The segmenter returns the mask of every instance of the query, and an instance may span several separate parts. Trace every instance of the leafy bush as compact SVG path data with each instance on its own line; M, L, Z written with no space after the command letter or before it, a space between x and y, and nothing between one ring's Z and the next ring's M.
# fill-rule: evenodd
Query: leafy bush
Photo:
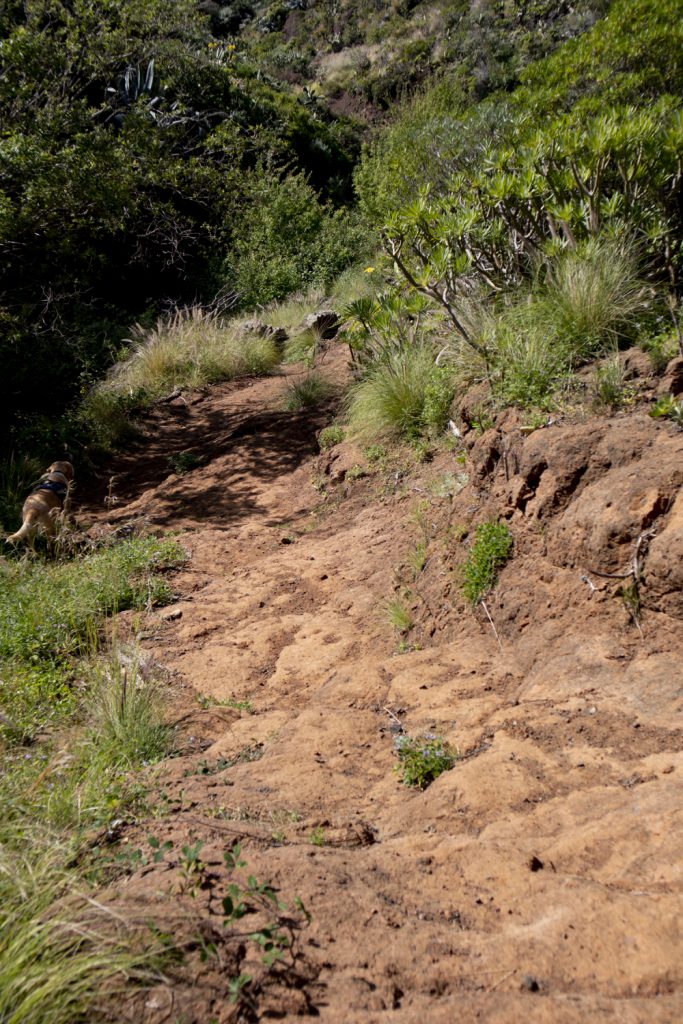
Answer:
M513 544L513 539L507 524L492 520L478 526L475 535L475 539L463 569L463 594L472 606L477 605L494 586L499 569L504 565L510 556Z
M322 451L328 450L343 442L345 437L345 429L339 425L334 424L324 428L319 434L318 441L319 445Z
M457 752L451 745L435 734L427 733L422 736L412 737L403 734L396 738L395 745L399 761L396 769L401 775L401 781L407 786L425 789L444 772L453 768L458 756Z
M249 308L284 298L291 293L312 285L319 285L325 288L346 268L355 263L367 245L366 236L352 212L332 211L321 203L304 175L292 175L282 179L256 174L249 179L248 192L249 211L235 235L234 248L223 269L227 286L239 293L241 303Z

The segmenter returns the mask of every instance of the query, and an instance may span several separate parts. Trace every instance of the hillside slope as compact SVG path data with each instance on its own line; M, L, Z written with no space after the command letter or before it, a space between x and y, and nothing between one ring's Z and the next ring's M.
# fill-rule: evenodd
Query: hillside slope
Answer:
M113 466L115 507L105 514L98 499L82 509L106 531L138 517L162 529L181 529L191 559L176 579L177 605L146 618L142 647L167 673L170 705L183 733L182 752L151 779L153 819L119 825L117 850L146 848L148 835L173 844L166 856L121 878L102 898L140 923L152 919L185 948L185 959L159 987L116 1008L117 1020L203 1022L297 1017L309 1013L334 1024L388 1021L674 1022L683 1012L681 961L681 695L682 433L640 411L523 432L515 412L504 413L487 433L468 432L462 448L416 466L407 458L374 463L344 444L320 456L315 433L330 420L330 409L298 414L278 411L283 379L273 378L174 400L149 415L144 443ZM230 882L222 854L239 837L249 872L273 883L285 901L301 896L311 915L291 970L265 972L247 946L228 942L222 902ZM461 598L457 577L475 524L498 514L508 519L516 547L487 605L499 637ZM405 788L394 771L399 733L437 733L458 747L461 759L423 792ZM415 624L400 648L386 620L386 602L406 590ZM169 475L168 455L181 448L205 457L206 464L182 476ZM621 599L634 556L640 581L640 609ZM201 865L191 886L183 847L202 841ZM230 1000L230 981L239 971L252 977L236 1007ZM340 352L332 352L322 370L339 380L345 372ZM419 542L426 546L423 566L409 556ZM654 385L645 376L636 384L645 397Z

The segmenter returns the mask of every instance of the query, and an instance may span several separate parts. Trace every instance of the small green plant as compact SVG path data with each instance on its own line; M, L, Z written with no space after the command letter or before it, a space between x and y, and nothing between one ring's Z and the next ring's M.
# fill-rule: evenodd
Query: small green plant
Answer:
M672 394L660 397L651 410L649 415L655 418L668 418L679 427L683 428L683 399L676 399Z
M390 624L395 631L400 634L406 634L414 627L414 621L410 611L403 600L399 596L388 602L386 607L387 617Z
M222 902L225 928L238 923L247 915L258 911L267 915L267 922L245 936L260 949L262 963L269 969L279 962L289 960L289 966L293 966L296 955L296 932L312 920L299 896L294 898L292 911L279 898L271 885L258 881L254 875L249 875L244 884L236 873L247 866L241 855L241 845L237 843L224 853L224 862L232 878ZM235 1001L239 1000L241 992L251 983L251 976L241 974L235 982Z
M489 409L483 405L478 405L473 411L471 423L472 428L476 430L478 434L483 434L494 426L495 420Z
M330 397L334 390L331 384L319 374L311 373L298 381L288 385L283 401L283 407L286 411L295 412L315 407Z
M181 892L189 892L194 897L203 884L206 871L206 866L201 859L201 852L204 845L204 841L199 841L193 845L189 844L182 847L180 863L181 879Z
M301 362L309 369L313 366L320 341L320 335L313 330L305 330L289 338L285 343L283 361L285 365L295 364Z
M320 825L313 829L310 835L310 843L315 846L321 847L325 845L325 829Z
M226 699L221 699L211 696L203 694L198 694L196 699L201 708L206 710L212 707L225 707L241 711L251 715L255 713L254 705L249 699L239 700L233 697Z
M167 461L173 472L179 475L183 475L205 464L206 460L206 456L198 455L188 450L185 450L168 456Z
M345 478L348 481L352 481L363 478L367 476L367 472L365 468L359 464L356 464L347 471Z
M628 399L628 394L623 364L616 353L595 369L593 384L594 401L597 408L606 408L612 410L616 410L623 407Z
M367 447L364 452L367 462L371 465L378 464L386 461L388 454L386 447L381 444L375 444Z
M663 372L670 360L676 356L678 351L676 332L666 331L659 334L639 339L640 346L649 355L653 370L657 373Z
M423 571L427 562L427 547L425 542L421 540L409 554L407 558L408 564L412 571L413 578L417 579Z
M400 773L403 784L410 787L415 787L423 790L444 772L453 768L458 756L457 751L448 743L435 733L427 733L420 736L399 735L394 742L399 762L395 770Z
M473 544L463 570L463 594L472 606L476 606L494 585L498 571L510 557L513 544L513 539L507 524L492 519L477 527Z
M345 435L344 429L340 425L334 424L323 429L320 433L318 439L319 446L322 451L328 450L338 445L344 441Z
M429 484L429 491L435 497L443 499L451 499L462 491L467 484L469 479L468 474L463 472L457 473L453 473L447 472Z

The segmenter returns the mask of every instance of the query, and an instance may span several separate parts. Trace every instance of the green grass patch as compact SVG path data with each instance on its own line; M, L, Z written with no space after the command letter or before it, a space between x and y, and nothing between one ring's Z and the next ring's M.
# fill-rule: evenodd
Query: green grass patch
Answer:
M507 524L494 520L479 525L476 530L474 542L463 570L463 594L472 606L476 606L494 586L499 570L508 560L512 551L513 539Z
M122 988L128 979L158 976L164 957L163 944L150 933L136 936L105 912L89 903L85 897L73 894L74 875L61 868L55 856L44 856L30 863L0 850L0 1019L5 1024L75 1024L95 1019L96 1004L101 997Z
M265 374L278 363L281 356L272 338L243 333L236 321L227 320L215 311L194 306L177 310L173 314L159 319L153 329L136 325L129 340L129 355L111 370L108 376L85 400L76 414L76 419L92 439L105 449L111 448L136 430L130 414L179 389L195 389L241 376Z
M15 740L33 735L72 713L75 699L72 684L76 658L92 648L102 621L108 615L128 609L142 609L167 602L172 594L168 581L158 572L176 564L186 556L176 540L136 537L68 561L53 563L26 559L0 561L0 708L3 714L0 726L6 737Z

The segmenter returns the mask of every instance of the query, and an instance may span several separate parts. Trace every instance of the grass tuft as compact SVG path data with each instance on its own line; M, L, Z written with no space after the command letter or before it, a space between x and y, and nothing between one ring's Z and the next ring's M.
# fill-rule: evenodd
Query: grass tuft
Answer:
M146 973L148 977L162 963L162 946L150 935L145 937L144 947L101 909L96 909L84 898L67 894L74 878L59 868L51 855L30 864L15 856L0 852L0 1019L5 1024L71 1024L92 1019L98 997L122 987L127 979Z
M334 393L334 388L324 377L316 373L310 373L299 381L289 384L285 392L283 403L283 408L287 411L294 412L315 407L330 397Z
M419 437L425 428L425 413L428 397L435 396L431 409L443 408L443 402L435 391L434 382L438 369L434 364L434 354L428 346L418 346L405 349L376 364L363 379L359 381L351 391L348 409L349 432L353 437L369 443L379 439L392 440L409 440Z
M386 608L387 616L389 623L396 632L403 635L408 633L414 627L414 621L409 609L401 598L397 597L388 602Z

